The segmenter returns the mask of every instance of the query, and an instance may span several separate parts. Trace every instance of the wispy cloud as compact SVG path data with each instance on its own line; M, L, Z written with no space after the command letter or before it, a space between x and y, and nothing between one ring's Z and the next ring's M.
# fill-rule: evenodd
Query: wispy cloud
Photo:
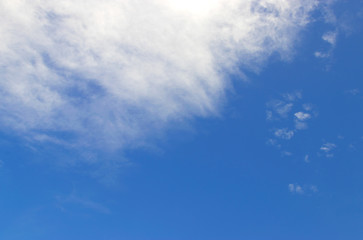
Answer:
M282 129L277 129L274 133L275 136L282 139L289 140L294 136L294 131L290 130L286 129L288 128L284 128Z
M307 155L305 155L304 160L307 164L308 163L310 162L310 157L307 153Z
M67 196L57 196L56 198L58 206L59 207L64 210L68 210L67 209L65 209L71 205L81 206L79 207L83 208L94 211L104 214L109 214L111 213L110 209L103 205L99 203L93 201L89 199L79 197L74 193L71 194Z
M299 133L303 130L307 130L309 126L308 123L318 116L317 107L313 104L305 102L302 91L293 91L288 93L280 94L279 98L271 100L266 103L266 116L267 122L270 126L270 131L272 134L266 142L267 145L272 146L278 149L283 157L295 156L295 152L290 150L294 143L294 138L298 137ZM307 163L311 161L309 155L301 155L297 157ZM287 143L286 139L292 141L292 143Z
M360 90L356 88L357 89L352 89L345 91L345 93L350 94L354 96L358 95L359 93L360 95Z
M361 18L359 15L359 11L361 11L360 6L356 9L352 8L348 13L344 7L338 11L335 11L331 8L327 7L323 7L323 10L322 10L325 23L330 25L331 30L327 31L321 35L321 39L325 46L321 47L319 50L314 52L315 57L323 59L328 59L332 57L335 48L340 37L345 35L345 36L349 35L357 29L357 24L361 22ZM331 3L336 2L340 2L335 0L325 1Z
M320 150L326 154L326 157L332 157L335 155L331 152L337 147L336 144L332 143L326 143L324 144L320 147Z
M293 193L303 194L304 192L301 186L297 184L289 184L288 187L290 192Z
M333 143L326 143L322 145L320 149L321 150L325 152L329 152L333 150L335 147L336 149L336 145Z
M302 95L301 91L296 91L292 92L283 94L283 97L286 101L293 102L297 100L302 99Z
M283 151L282 150L281 155L284 156L288 157L293 155L293 153L288 151Z
M300 30L310 22L310 14L318 5L317 0L251 0L177 1L143 0L110 1L93 0L88 2L67 0L61 1L34 1L15 0L0 2L0 13L2 20L0 24L0 76L2 80L0 84L0 120L3 132L7 129L44 141L61 138L84 145L118 147L134 144L173 123L182 121L198 116L216 115L219 107L223 102L225 91L230 85L226 76L241 69L257 70L273 53L279 53L282 58L289 59ZM289 105L281 109L281 114L289 109Z
M308 121L317 115L317 112L312 104L306 103L301 103L303 100L303 95L301 91L293 91L293 92L282 94L279 99L274 99L266 103L266 118L270 124L271 123L278 125L280 127L272 127L271 130L273 133L274 137L270 138L267 142L268 145L275 146L281 149L283 144L279 143L279 140L290 140L301 130L308 129ZM287 155L282 152L282 153L285 157Z
M328 31L330 32L325 32L327 33L323 34L322 39L327 42L333 46L335 46L337 38L337 32L335 31Z
M277 100L275 100L268 103L268 108L269 106L270 110L267 110L267 119L270 120L274 119L274 117L275 115L280 118L284 118L288 117L288 114L291 110L293 106L293 104L291 103L287 103L283 101Z
M298 184L290 184L289 183L288 188L291 193L301 194L299 195L315 193L319 192L317 186L313 185L306 185L302 186Z
M320 58L328 58L331 56L336 45L338 34L337 26L336 29L337 30L325 32L322 36L321 39L325 42L329 44L329 46L327 50L323 51L317 51L314 53L315 57ZM334 21L327 20L331 23L331 24L336 25L336 19L334 19ZM334 15L331 11L331 17Z
M332 55L328 52L324 52L316 51L314 54L315 57L320 58L327 58L331 56Z

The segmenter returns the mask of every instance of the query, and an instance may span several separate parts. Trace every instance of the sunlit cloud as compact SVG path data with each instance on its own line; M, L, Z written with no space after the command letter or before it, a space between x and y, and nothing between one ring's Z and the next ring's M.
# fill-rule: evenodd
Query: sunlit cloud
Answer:
M291 59L294 44L299 38L299 33L311 20L310 15L318 5L317 0L254 0L206 1L152 0L112 1L89 0L37 1L13 0L0 2L0 13L2 17L0 24L0 76L2 80L0 84L0 120L3 131L15 132L30 139L57 142L59 137L68 143L116 148L141 144L143 140L155 134L174 123L180 123L192 118L216 115L225 98L226 91L231 85L228 75L246 69L257 71L273 53L277 53L284 59ZM288 105L280 113L289 110Z

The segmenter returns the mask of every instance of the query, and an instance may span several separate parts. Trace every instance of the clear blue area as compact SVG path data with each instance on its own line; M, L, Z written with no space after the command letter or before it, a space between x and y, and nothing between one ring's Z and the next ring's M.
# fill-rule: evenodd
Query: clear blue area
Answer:
M73 152L55 145L31 146L20 137L0 134L0 239L5 240L74 240L78 239L131 240L264 240L268 239L289 240L358 240L363 239L363 125L363 34L360 21L354 20L350 34L340 34L330 57L322 59L314 57L314 51L328 49L329 45L320 38L328 26L313 24L302 34L303 38L296 48L296 54L293 61L286 63L272 57L260 74L249 74L250 83L235 79L235 92L230 94L220 118L196 119L188 130L169 130L161 140L155 140L153 149L136 149L123 153L102 153L88 150ZM276 128L294 129L293 113L300 111L304 103L312 104L315 114L309 121L307 129L297 131L291 139L279 139L273 134ZM267 104L275 99L284 101L284 94L301 92L301 98L296 100L288 118L272 121L266 119ZM74 158L102 158L110 164L82 164ZM345 11L356 13L354 8L362 6L360 0L343 6ZM335 148L327 152L321 149L326 143L333 143ZM303 192L289 190L289 184L302 187ZM275 139L276 145L268 144L270 139Z

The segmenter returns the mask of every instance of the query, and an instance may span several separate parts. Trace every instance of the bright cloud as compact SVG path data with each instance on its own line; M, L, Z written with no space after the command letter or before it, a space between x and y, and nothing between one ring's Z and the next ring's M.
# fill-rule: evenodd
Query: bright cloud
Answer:
M198 14L199 16L203 16L213 10L216 10L216 8L220 7L221 1L215 0L168 0L166 1L173 10L189 12L194 14Z
M225 91L229 86L227 75L242 68L256 70L272 54L277 52L284 58L289 58L294 43L298 38L298 33L310 20L310 14L317 6L317 0L232 0L226 1L132 0L119 1L81 0L45 1L7 0L0 2L0 34L1 38L0 45L0 120L3 131L9 129L30 137L41 136L43 140L61 136L78 143L118 147L132 144L171 123L199 116L214 115L224 98ZM283 106L280 113L288 110L291 106Z
M299 130L302 130L307 128L308 126L306 122L307 119L308 121L311 117L311 114L302 112L298 112L294 114L295 118L295 128Z
M303 121L307 120L311 118L311 115L308 113L300 112L295 113L294 115L298 120Z

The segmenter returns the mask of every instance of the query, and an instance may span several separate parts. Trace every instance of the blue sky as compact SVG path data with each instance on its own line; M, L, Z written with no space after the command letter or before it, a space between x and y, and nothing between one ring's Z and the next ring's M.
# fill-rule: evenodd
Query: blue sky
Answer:
M18 0L0 2L2 44L0 48L0 112L0 239L13 240L38 239L172 240L197 239L215 240L316 239L363 239L363 112L362 27L363 1L264 0L260 1L177 1L90 1L88 6L82 1L62 1L53 4L42 0L31 2Z

